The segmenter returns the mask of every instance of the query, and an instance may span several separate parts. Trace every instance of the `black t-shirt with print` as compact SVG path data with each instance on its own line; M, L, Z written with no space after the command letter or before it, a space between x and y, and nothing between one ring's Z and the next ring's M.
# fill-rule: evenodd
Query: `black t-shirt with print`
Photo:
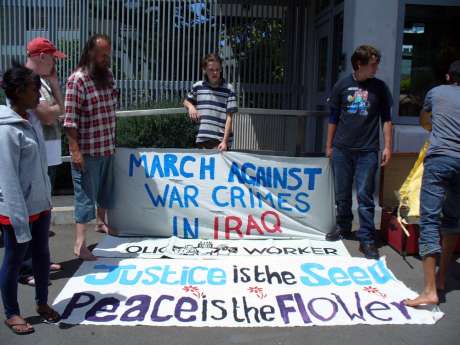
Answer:
M370 151L379 150L379 117L382 122L391 121L391 113L392 99L391 94L387 86L382 80L375 78L368 79L362 82L355 81L351 74L337 82L333 88L330 103L331 113L338 115L337 129L334 137L333 146L355 150Z

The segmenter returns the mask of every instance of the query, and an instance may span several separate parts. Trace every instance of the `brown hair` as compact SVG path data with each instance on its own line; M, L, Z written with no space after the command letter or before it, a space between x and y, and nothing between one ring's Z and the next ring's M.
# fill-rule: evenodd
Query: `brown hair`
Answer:
M209 62L216 62L220 64L222 67L222 60L218 54L214 53L209 53L211 54L208 54L201 59L201 68L204 70Z
M358 63L363 65L367 65L372 57L376 58L377 62L380 62L381 56L381 54L379 50L372 46L368 45L362 45L358 47L357 47L353 54L352 53L351 60L352 66L355 71L358 70Z

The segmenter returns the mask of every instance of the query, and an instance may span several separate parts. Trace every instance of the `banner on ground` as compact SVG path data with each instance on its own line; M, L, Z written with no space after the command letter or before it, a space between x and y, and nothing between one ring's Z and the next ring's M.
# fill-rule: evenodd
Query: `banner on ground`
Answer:
M255 256L283 256L287 255L302 256L350 256L342 241L330 242L305 239L294 240L278 239L246 240L242 241L236 240L181 239L176 237L172 237L167 239L139 238L107 236L93 249L93 254L99 257L142 258L158 258L162 257L200 259L204 258L213 259L225 257L242 256L254 257Z
M114 208L108 211L109 226L114 229L117 235L167 237L224 239L273 238L297 238L324 239L324 234L332 230L335 225L332 174L328 158L301 158L257 155L243 153L194 150L138 149L119 148L115 156L114 179Z
M383 259L377 261L360 258L342 257L338 260L333 257L261 257L248 259L235 257L230 260L209 260L129 259L102 258L95 262L84 262L66 285L54 302L54 306L62 315L62 322L71 324L126 325L140 325L202 327L258 327L373 324L433 324L443 316L442 312L411 308L404 305L403 300L417 295L394 277Z

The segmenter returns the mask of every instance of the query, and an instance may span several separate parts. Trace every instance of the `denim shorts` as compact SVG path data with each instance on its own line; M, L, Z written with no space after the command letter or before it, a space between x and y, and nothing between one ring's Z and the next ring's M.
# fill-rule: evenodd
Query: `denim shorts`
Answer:
M451 157L449 156L433 155L426 158L424 164L424 170L420 198L420 227L419 250L420 257L441 252L440 233L449 234L460 234L460 229L459 225L460 213L460 158Z
M76 169L72 163L71 171L74 188L75 202L75 213L74 215L76 223L85 224L96 218L95 206L107 209L112 208L113 202L112 194L113 188L113 155L109 156L95 157L88 155L83 155L85 168L83 172Z

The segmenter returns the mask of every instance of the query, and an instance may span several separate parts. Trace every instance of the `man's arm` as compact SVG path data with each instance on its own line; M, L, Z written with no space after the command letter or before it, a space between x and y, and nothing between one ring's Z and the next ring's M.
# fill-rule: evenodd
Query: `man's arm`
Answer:
M82 104L84 100L84 90L80 82L71 76L67 84L65 100L65 116L63 126L69 142L69 149L71 156L71 161L75 168L84 172L84 160L80 150L78 138L78 120L80 116Z
M233 114L231 113L227 113L226 121L224 130L224 134L223 138L221 142L218 146L218 148L220 151L224 151L228 150L228 143L232 130L232 122Z
M332 146L334 137L336 132L337 126L337 124L335 123L329 123L328 126L327 138L326 145L326 156L329 158L331 158L333 150Z
M428 131L432 132L432 122L431 118L432 114L431 111L427 111L423 109L422 109L420 113L420 116L419 121L421 126Z
M393 136L392 127L392 122L390 121L385 121L383 125L384 147L382 154L381 166L383 166L387 165L391 158L392 152L392 134Z
M198 121L199 117L199 115L196 108L191 102L186 99L183 103L184 107L187 109L188 113L189 116L192 121Z
M66 135L68 139L69 145L69 149L71 156L72 163L74 164L75 168L79 170L84 171L84 160L82 154L81 155L78 139L78 132L76 128L66 127L65 130Z
M46 101L41 101L37 107L35 111L37 116L43 125L52 125L60 116L64 114L64 98L60 88L59 82L57 78L55 70L47 79L48 82L51 89L51 91L56 102L56 104L50 104Z

